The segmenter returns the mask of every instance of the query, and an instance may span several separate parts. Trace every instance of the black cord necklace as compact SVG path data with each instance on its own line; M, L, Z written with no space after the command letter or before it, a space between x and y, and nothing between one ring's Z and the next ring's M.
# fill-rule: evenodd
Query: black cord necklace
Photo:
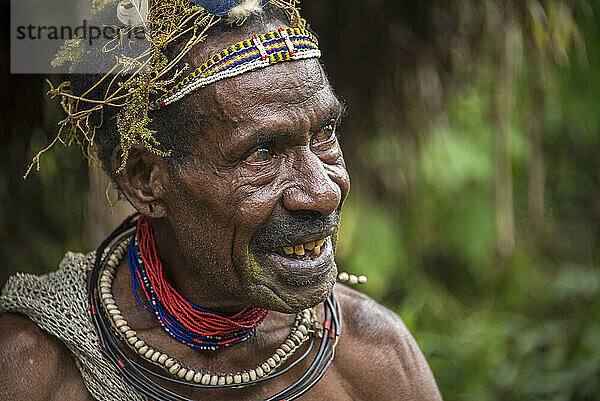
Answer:
M310 353L316 342L314 334L310 339L308 349L298 358L285 368L268 376L260 378L241 384L206 385L177 379L151 370L140 364L126 355L111 330L109 325L101 314L98 283L99 273L121 238L129 236L130 232L135 226L133 219L137 215L133 215L126 220L102 242L96 253L96 257L89 284L89 298L92 321L99 337L101 349L104 356L113 363L125 380L138 391L156 401L193 401L174 392L164 387L154 380L153 377L192 388L219 388L244 387L262 382L282 375L306 358ZM311 388L321 379L333 361L334 353L342 327L342 317L340 307L333 292L324 303L325 317L323 324L323 333L316 356L306 372L297 380L289 386L278 393L261 401L288 401L296 399L307 392Z

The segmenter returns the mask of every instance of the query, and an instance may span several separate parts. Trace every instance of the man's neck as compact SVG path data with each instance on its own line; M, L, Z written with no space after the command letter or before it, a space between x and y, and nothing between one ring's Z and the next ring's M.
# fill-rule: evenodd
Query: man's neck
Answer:
M231 313L239 312L248 306L239 296L239 291L235 291L234 284L228 279L229 275L224 272L222 266L211 266L209 260L205 259L201 261L192 261L182 253L178 238L170 223L165 219L152 220L152 228L158 255L163 265L163 273L167 282L179 293L194 304L213 311Z

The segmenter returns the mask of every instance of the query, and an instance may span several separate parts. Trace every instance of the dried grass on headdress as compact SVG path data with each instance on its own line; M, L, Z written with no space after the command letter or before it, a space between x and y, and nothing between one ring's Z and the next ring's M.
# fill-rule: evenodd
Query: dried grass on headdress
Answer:
M164 92L186 68L176 69L177 65L188 52L205 38L210 28L222 19L210 13L190 0L153 0L147 19L144 23L148 48L136 57L126 57L125 52L127 29L121 29L120 36L105 45L102 52L114 54L116 62L112 69L82 95L74 96L69 82L64 82L55 88L48 80L50 87L48 94L51 98L58 97L66 116L59 124L57 135L51 143L35 155L23 178L27 178L34 166L39 172L41 156L58 142L68 145L76 141L82 148L85 156L94 162L94 139L96 131L102 124L102 118L94 125L92 116L97 114L101 116L106 107L118 107L117 125L120 137L121 152L121 164L117 174L125 167L131 147L139 143L149 151L162 156L168 156L171 152L162 148L153 131L147 128L151 121L148 115L151 96ZM64 44L55 61L56 65L65 62L78 63L84 55L83 41L75 39ZM291 26L305 27L306 21L301 18L297 6L300 0L270 0L270 3L283 10L288 16ZM189 36L181 50L170 61L164 54L166 47L177 40ZM106 6L115 5L114 0L94 0L92 13L97 13ZM234 21L247 17L254 9L251 3L243 13L238 9L229 18ZM88 95L101 85L108 85L103 99L96 99Z

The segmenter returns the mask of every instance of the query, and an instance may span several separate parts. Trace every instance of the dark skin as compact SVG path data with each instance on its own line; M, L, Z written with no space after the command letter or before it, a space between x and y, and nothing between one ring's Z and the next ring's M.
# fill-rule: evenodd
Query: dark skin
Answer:
M131 292L131 278L125 261L121 262L113 286L115 300L130 326L148 343L191 366L210 371L237 371L259 365L286 339L297 311L314 305L323 320L323 301L333 289L337 270L333 257L337 217L351 186L335 131L343 110L317 61L311 60L284 63L218 82L194 94L179 108L203 122L186 128L199 131L192 159L178 167L169 166L165 160L139 148L132 149L125 171L116 176L119 187L137 210L151 217L158 251L164 265L166 277L179 292L195 303L219 311L238 311L249 305L272 310L251 339L219 352L199 352L174 340L156 323L156 318L138 305ZM324 377L301 400L438 400L442 399L422 353L397 315L352 289L337 284L336 291L345 322L333 363ZM25 317L18 315L0 316L0 362L4 368L0 374L0 399L29 400L92 400L65 345L45 333ZM308 369L311 357L283 376L244 389L191 390L170 384L171 389L196 400L257 400L279 392ZM281 248L322 238L327 240L319 257L300 262L282 255ZM243 28L208 41L191 58L195 65L224 46L249 36L247 29ZM115 169L120 165L118 148L114 158ZM267 24L264 31L278 28Z

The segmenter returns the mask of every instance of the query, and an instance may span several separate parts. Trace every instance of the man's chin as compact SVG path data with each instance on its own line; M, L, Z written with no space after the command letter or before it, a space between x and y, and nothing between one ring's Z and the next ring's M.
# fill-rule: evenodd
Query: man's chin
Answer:
M337 268L333 256L333 248L330 240L328 239L320 254L314 257L296 258L278 253L264 252L248 253L249 281L249 296L254 306L286 313L295 313L301 310L315 306L322 302L330 295L336 280Z
M308 308L314 307L325 301L332 291L336 280L336 271L335 267L328 276L328 281L313 285L299 286L290 286L268 281L264 282L256 282L249 286L249 297L252 305L256 307L277 311L283 313L296 313Z

